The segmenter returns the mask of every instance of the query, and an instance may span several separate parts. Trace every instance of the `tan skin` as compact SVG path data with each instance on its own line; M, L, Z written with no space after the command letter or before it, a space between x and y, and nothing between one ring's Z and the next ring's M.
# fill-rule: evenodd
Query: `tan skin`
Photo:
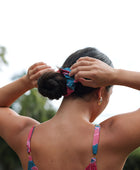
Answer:
M82 98L78 98L74 99L70 96L64 99L55 116L50 120L41 124L35 120L28 117L19 116L15 111L9 109L9 106L20 96L27 91L37 86L37 80L45 71L54 71L44 63L37 63L29 68L27 75L12 83L0 89L0 135L18 155L21 161L24 170L27 170L28 156L26 150L26 142L29 131L32 126L36 126L31 143L33 161L40 170L73 170L71 169L81 170L85 169L94 155L92 155L92 145L94 130L94 126L91 122L102 112L108 103L112 90L111 88L109 92L104 87L110 85L122 85L134 88L135 89L140 90L140 73L113 69L100 61L87 57L85 57L77 61L77 63L73 65L71 75L75 75L75 79L79 80L84 85L92 87L101 87L93 93ZM140 108L139 110L129 113L118 115L106 120L100 124L101 126L99 148L96 158L97 158L97 166L98 170L106 170L110 169L117 170L121 170L128 154L140 145L140 135L139 131L140 127ZM101 96L102 96L103 100L102 104L99 107L98 103ZM84 78L87 78L91 80L85 80Z

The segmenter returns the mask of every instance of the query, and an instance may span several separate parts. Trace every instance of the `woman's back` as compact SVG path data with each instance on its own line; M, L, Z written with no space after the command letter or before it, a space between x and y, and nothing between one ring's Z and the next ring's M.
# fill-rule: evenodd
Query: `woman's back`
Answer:
M42 170L45 169L53 170L58 169L56 170L63 169L79 169L79 170L87 167L90 162L90 160L92 156L92 143L94 130L94 126L84 125L78 125L74 126L69 122L70 123L64 122L56 122L58 121L51 119L53 120L51 120L36 127L33 134L31 141L31 148L32 152L33 160L37 167Z
M125 160L124 159L124 154L121 158L121 153L115 152L116 145L113 138L113 134L111 134L110 120L105 122L101 124L99 146L97 156L93 155L92 153L93 135L94 137L95 125L85 122L72 122L74 123L65 121L59 122L55 119L51 119L51 120L40 125L36 126L32 136L31 143L31 153L35 164L39 169L44 170L48 169L57 170L62 169L73 170L71 169L81 170L85 169L89 164L92 157L97 157L97 166L98 170L106 170L110 169L117 170L121 169ZM27 165L27 159L24 163L22 163ZM26 155L28 157L27 152Z

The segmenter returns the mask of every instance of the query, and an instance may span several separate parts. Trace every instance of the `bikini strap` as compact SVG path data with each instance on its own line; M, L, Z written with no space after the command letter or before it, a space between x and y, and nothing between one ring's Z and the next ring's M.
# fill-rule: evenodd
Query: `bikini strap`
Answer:
M34 125L30 130L29 133L26 145L28 154L32 153L31 152L31 140L35 127Z
M96 155L98 150L99 139L100 133L100 125L95 125L95 127L93 139L92 151L94 155Z

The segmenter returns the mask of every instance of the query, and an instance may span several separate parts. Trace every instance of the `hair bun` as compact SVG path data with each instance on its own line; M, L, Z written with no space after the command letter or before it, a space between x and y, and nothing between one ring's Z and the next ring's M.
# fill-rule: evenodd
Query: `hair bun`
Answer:
M61 74L56 72L47 72L43 74L38 80L38 89L39 93L46 97L48 97L50 99L58 99L64 95L66 95L67 92L66 81L65 77Z

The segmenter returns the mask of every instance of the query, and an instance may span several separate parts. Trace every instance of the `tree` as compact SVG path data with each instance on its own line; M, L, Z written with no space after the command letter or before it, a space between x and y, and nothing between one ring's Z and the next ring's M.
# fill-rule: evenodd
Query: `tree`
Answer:
M6 48L2 46L0 46L0 65L5 64L7 64L8 63L5 58L6 50Z

